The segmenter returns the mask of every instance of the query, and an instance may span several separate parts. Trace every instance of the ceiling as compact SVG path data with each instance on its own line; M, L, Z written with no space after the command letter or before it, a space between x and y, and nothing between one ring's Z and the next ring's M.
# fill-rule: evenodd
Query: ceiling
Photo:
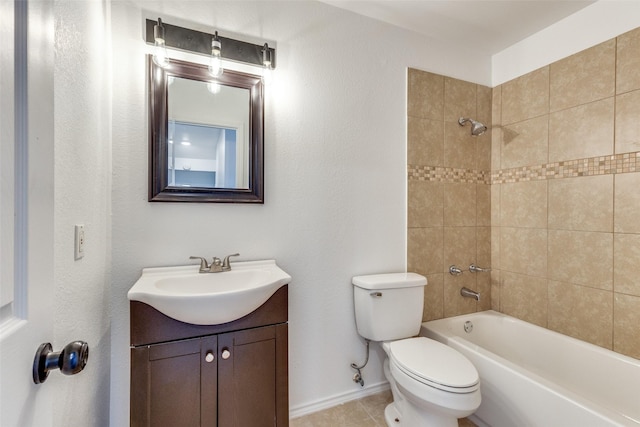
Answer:
M347 10L425 35L429 37L484 50L493 55L564 18L595 2L595 0L495 0L491 1L479 0L325 0L324 2Z

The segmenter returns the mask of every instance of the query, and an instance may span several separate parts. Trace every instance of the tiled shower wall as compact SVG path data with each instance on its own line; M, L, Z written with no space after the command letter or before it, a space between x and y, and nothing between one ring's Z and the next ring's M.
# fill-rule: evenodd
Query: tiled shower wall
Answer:
M506 83L493 89L491 193L492 202L492 307L502 312L633 357L640 358L640 191L640 28Z
M489 272L477 274L468 272L456 277L448 273L449 265L455 265L466 270L471 263L488 267L491 262L491 221L490 194L491 139L490 132L478 137L471 137L469 125L462 127L458 124L459 117L470 117L487 124L491 123L491 88L426 72L410 69L408 75L408 269L424 275L429 279L425 294L424 321L489 309L491 288ZM464 285L481 293L480 302L460 296L460 290Z
M633 357L640 358L640 227L640 28L492 89L413 69L408 71L408 269L427 275L424 319L434 319L490 308ZM492 124L490 133L472 139L468 127L460 128L456 122L460 115ZM490 275L468 273L455 277L447 273L450 264L466 269L471 262L494 268ZM481 292L480 303L459 296L462 285Z

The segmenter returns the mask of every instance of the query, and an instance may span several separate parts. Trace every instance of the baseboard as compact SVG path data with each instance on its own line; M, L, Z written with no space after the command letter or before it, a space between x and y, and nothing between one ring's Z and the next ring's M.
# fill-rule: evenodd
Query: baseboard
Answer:
M338 394L309 403L290 408L290 419L296 418L316 412L345 403L354 400L362 398L388 390L390 387L388 382L384 381L361 389Z

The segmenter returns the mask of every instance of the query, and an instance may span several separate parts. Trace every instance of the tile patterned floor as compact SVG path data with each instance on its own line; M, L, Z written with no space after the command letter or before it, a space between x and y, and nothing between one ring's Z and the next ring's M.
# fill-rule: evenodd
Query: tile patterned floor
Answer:
M391 391L387 391L380 393L365 397L361 399L348 402L328 409L290 420L289 427L387 427L384 417L384 409L392 400ZM475 424L465 418L459 421L459 427L475 427Z

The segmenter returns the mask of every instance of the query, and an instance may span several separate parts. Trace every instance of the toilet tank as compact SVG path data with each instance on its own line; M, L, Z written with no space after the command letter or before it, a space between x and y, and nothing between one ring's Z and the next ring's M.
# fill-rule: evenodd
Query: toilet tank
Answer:
M355 314L357 330L362 337L374 341L383 341L400 339L418 335L422 321L424 298L424 288L428 281L424 276L414 273L388 273L353 277Z

